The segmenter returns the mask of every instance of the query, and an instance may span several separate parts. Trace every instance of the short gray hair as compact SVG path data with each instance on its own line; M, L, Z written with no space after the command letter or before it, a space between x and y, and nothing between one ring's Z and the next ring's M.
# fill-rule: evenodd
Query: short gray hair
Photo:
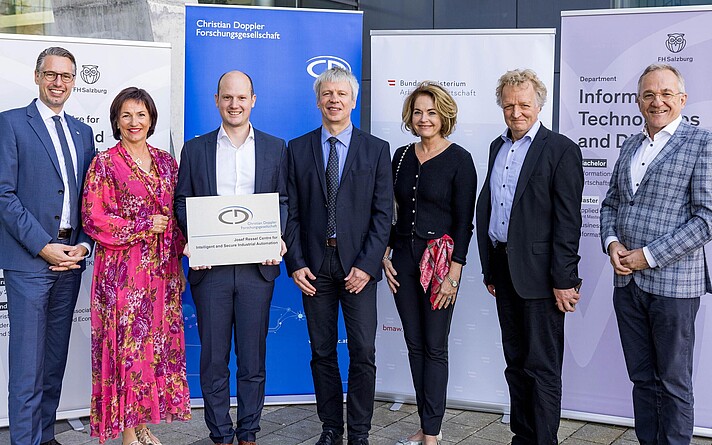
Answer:
M685 82L683 77L679 70L672 65L660 63L661 64L655 63L657 64L652 64L645 68L645 69L638 79L638 94L641 94L641 89L643 78L648 74L655 71L666 70L670 71L676 76L678 80L679 92L685 92Z
M526 82L530 82L536 94L537 105L542 108L546 102L547 96L547 90L544 84L533 70L529 69L517 69L508 71L499 78L497 87L496 88L496 102L498 106L502 107L502 93L503 89L506 85L515 86L520 86Z
M314 82L313 87L315 93L318 101L319 98L321 85L325 82L341 82L345 81L349 83L351 87L353 100L356 101L358 96L359 86L357 79L352 72L341 67L337 66L333 66L333 67L321 73Z
M64 48L60 47L49 47L42 51L37 58L36 67L35 72L39 73L41 68L44 61L47 56L55 56L69 58L73 65L76 74L76 62L75 58L72 53Z

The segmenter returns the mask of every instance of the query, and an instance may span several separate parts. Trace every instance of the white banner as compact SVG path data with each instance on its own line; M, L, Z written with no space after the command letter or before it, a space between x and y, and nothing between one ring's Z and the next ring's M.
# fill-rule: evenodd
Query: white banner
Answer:
M372 53L371 130L373 134L390 142L392 151L416 138L401 129L401 113L404 100L419 82L425 80L437 80L450 91L458 105L457 128L449 138L471 152L477 169L479 191L486 175L489 145L505 128L502 111L496 104L495 93L498 78L506 71L517 68L530 68L536 71L549 90L549 99L553 94L555 29L514 29L502 30L372 31L371 36ZM450 374L448 392L448 406L505 410L510 400L503 372L505 367L494 299L487 293L483 284L475 237L470 247L452 323L449 347ZM398 401L414 401L414 394L401 322L388 287L384 280L379 284L377 350L377 392L379 396ZM546 127L551 128L552 107L548 103L539 116Z
M685 78L688 98L682 117L693 125L712 129L712 90L709 85L709 73L712 66L712 7L693 7L628 9L562 12L561 51L560 131L578 143L583 153L585 178L580 272L583 279L582 298L574 314L567 315L566 331L567 347L564 362L564 409L579 411L578 418L627 424L632 424L631 384L627 376L612 302L613 272L607 256L602 253L599 235L599 208L608 188L610 176L625 138L640 131L644 122L636 104L637 81L644 68L653 63L668 63L678 68ZM712 317L712 301L708 295L702 298L697 318L693 381L695 392L695 433L712 436L712 384L708 377L712 372L712 330L708 319ZM707 259L712 254L708 244Z
M26 106L39 94L34 80L35 63L40 51L51 46L61 46L72 52L77 61L77 76L74 89L65 107L66 112L93 127L97 149L104 150L116 144L109 120L109 107L117 93L125 87L134 86L147 90L155 101L159 117L154 134L149 140L150 144L165 150L170 150L170 44L105 40L0 34L0 106L0 111ZM67 367L58 414L59 419L88 415L91 391L89 297L93 259L87 260L87 268L82 277L82 286L76 307ZM8 426L7 390L8 364L7 356L9 328L4 280L0 284L0 426Z

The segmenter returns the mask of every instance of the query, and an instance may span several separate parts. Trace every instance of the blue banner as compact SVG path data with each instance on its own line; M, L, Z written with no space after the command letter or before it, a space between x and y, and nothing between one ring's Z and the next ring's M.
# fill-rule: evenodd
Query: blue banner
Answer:
M185 140L217 129L221 121L214 99L219 77L225 72L239 69L252 77L257 101L251 117L253 127L287 140L301 135L321 125L321 115L317 107L313 84L315 77L331 66L338 65L351 70L360 82L362 53L362 13L320 10L186 5L185 92ZM310 395L314 393L309 363L311 355L305 317L300 293L282 267L282 273L277 280L271 309L270 326L267 343L267 369L266 396ZM189 290L184 295L183 304L187 355L188 377L192 397L202 397L199 382L199 356L200 346L192 297ZM345 383L348 358L345 329L340 321L338 351L343 383ZM231 365L231 395L236 395L234 353ZM352 115L354 125L359 126L360 98Z

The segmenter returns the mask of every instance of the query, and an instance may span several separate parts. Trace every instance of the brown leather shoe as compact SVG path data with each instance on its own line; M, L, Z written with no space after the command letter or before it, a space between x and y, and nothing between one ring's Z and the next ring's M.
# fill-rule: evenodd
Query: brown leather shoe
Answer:
M252 441L248 441L240 440L238 443L238 445L257 445L256 442Z

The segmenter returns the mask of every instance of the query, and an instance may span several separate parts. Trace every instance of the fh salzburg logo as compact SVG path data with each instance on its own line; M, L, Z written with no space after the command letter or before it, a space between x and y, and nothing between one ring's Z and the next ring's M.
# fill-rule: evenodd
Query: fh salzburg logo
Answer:
M347 61L340 57L324 55L326 56L317 56L307 60L307 65L306 70L309 75L316 78L323 72L336 66L340 67L351 72L351 66Z
M672 33L668 34L668 38L665 43L667 49L673 53L678 53L684 49L686 45L686 41L683 33Z
M80 71L80 75L83 81L88 84L93 84L97 82L100 77L100 73L98 65L82 65L82 70Z

